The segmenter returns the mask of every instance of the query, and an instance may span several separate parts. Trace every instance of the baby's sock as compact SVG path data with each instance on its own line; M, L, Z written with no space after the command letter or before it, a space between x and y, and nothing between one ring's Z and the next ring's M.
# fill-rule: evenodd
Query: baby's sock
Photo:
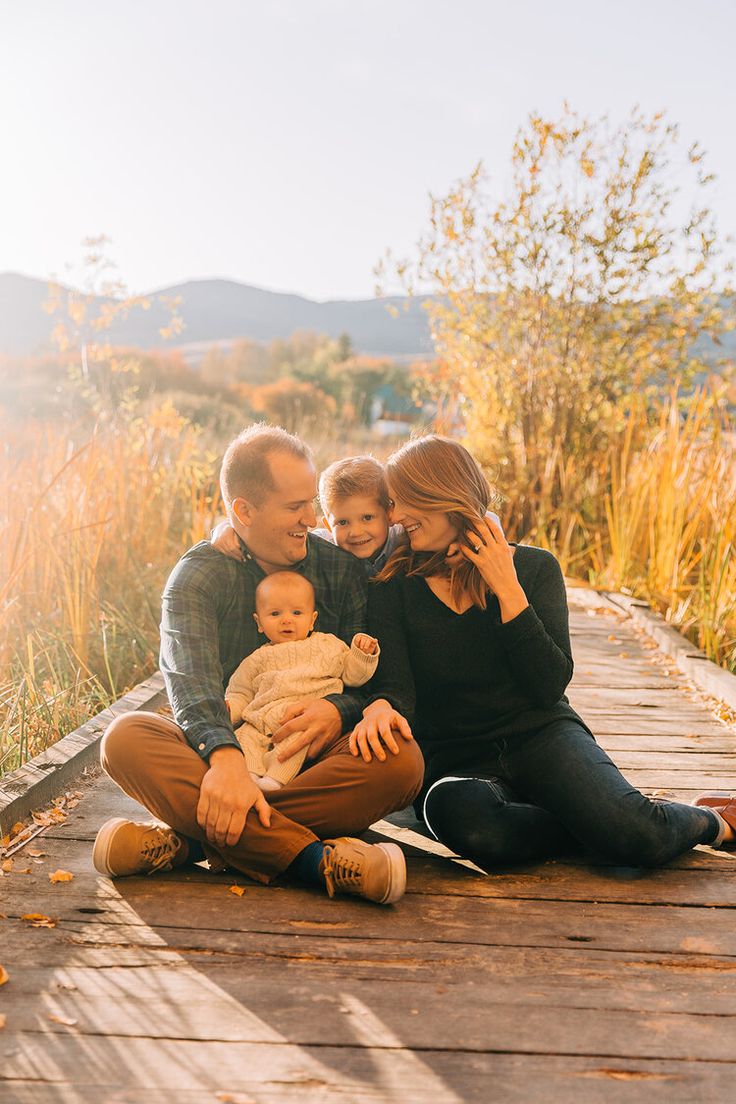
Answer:
M260 789L265 792L282 789L283 784L270 776L268 774L257 779L257 783Z

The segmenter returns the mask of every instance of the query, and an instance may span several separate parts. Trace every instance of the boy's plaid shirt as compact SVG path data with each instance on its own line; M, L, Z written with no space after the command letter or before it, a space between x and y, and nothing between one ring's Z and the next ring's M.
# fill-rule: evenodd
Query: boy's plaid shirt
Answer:
M239 562L218 552L205 540L192 547L176 565L165 587L162 603L160 664L174 716L192 746L205 761L218 746L240 746L234 734L224 699L224 689L239 663L264 642L253 619L256 586L265 575L242 541L243 561ZM358 560L329 543L309 534L306 557L289 569L303 573L314 586L318 618L316 628L321 632L332 633L349 644L355 633L366 631L367 617L366 578ZM360 717L366 694L358 689L347 693L327 696L340 712L344 731L349 731Z

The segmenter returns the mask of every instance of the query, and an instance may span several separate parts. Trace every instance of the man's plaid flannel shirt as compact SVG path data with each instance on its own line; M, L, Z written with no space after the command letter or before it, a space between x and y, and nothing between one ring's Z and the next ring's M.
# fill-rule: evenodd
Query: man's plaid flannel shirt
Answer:
M238 664L264 642L253 620L256 587L265 574L242 543L243 559L241 563L218 552L205 540L192 547L176 565L164 589L162 607L160 664L174 716L192 746L205 761L217 747L238 745L224 700L224 690ZM314 586L318 615L317 630L334 634L349 644L355 633L366 631L367 618L366 579L359 561L332 544L310 534L305 558L289 569L303 573ZM341 714L343 731L349 731L360 717L366 694L354 689L347 693L327 696Z

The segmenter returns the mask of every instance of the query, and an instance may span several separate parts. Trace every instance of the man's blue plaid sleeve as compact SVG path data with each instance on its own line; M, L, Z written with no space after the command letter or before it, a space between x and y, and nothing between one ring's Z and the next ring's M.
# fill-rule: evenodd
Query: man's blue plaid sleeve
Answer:
M211 595L203 586L207 581L208 574L201 566L179 562L163 594L162 611L160 665L175 718L193 749L206 761L216 748L227 746L240 747L231 725L224 697L217 614Z

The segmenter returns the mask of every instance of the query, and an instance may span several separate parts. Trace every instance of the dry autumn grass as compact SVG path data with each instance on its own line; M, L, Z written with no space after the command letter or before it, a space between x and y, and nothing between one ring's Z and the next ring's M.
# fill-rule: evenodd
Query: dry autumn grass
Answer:
M168 405L147 419L112 423L75 448L67 432L50 425L6 429L0 459L0 484L5 488L0 513L0 774L14 768L87 719L155 669L158 643L159 594L171 566L186 548L207 534L218 511L214 456L205 452L196 431ZM592 457L583 478L570 471L563 502L539 502L539 517L555 524L518 536L554 548L568 574L647 598L717 662L736 670L736 467L733 461L733 439L724 431L722 414L714 398L703 392L682 416L676 395L663 402L657 420L647 419L643 407L633 411L609 457ZM366 448L366 443L329 442L318 447L319 462ZM513 534L513 493L508 495L506 530Z
M0 515L0 774L14 768L83 722L156 667L159 595L169 569L181 552L209 531L219 498L212 476L216 458L203 452L196 431L166 405L146 421L134 420L108 425L77 446L70 441L70 434L51 425L6 427L0 457L0 484L4 489Z

